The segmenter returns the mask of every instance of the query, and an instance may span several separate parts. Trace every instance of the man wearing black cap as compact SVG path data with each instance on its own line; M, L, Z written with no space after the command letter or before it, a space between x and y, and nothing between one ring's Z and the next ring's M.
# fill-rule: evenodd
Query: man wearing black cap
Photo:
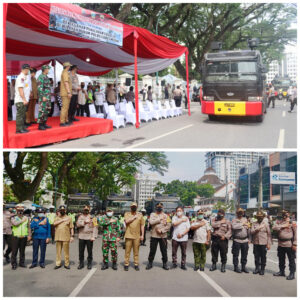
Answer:
M16 133L25 133L29 132L26 128L25 122L26 116L26 108L28 104L30 95L31 87L31 80L29 74L30 67L27 63L22 66L22 70L20 74L18 75L15 86L15 99L14 99L17 111L16 118Z
M221 261L222 265L221 266L221 272L225 273L225 269L227 260L228 244L228 240L230 239L231 235L231 225L229 221L225 219L225 212L223 209L219 209L217 215L217 217L213 220L212 221L212 229L213 227L212 240L211 250L212 258L212 265L210 269L210 271L212 271L216 270L216 264L218 260L218 254L220 250Z
M70 101L69 112L69 121L79 121L79 119L76 119L75 116L77 106L78 102L78 92L79 92L81 88L79 84L79 80L77 75L77 71L78 69L77 65L72 65L70 68L70 76L72 84L72 96Z
M156 206L156 212L151 213L149 221L151 227L150 252L148 258L148 263L146 269L149 270L152 268L158 244L160 245L160 249L162 254L163 269L170 270L167 264L168 260L167 251L167 233L170 229L171 225L171 220L163 211L163 204L159 202Z

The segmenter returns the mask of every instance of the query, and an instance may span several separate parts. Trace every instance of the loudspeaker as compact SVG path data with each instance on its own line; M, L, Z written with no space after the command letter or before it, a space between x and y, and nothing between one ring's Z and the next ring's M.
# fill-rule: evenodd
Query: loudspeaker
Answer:
M125 86L126 85L127 86L131 86L131 79L130 78L126 78Z
M165 82L166 84L165 80L162 80L161 82L161 86L165 86Z

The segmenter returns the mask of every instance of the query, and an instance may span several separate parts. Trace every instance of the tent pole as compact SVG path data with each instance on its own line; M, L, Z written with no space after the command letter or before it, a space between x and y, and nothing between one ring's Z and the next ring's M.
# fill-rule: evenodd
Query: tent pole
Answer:
M138 85L138 78L137 61L137 43L138 35L135 31L134 33L134 54L135 58L134 62L135 66L134 65L135 77L135 101L136 119L136 128L139 128L140 125L139 120L139 102Z
M117 91L118 83L118 69L115 69L115 75L116 89ZM121 91L118 91L117 94L117 100L119 100L119 92Z
M3 148L9 148L8 127L8 101L10 101L10 99L8 99L7 80L6 59L6 21L8 5L7 3L3 3Z
M54 60L52 61L52 65L54 68L54 73L53 88L57 87L56 86L56 61Z
M190 100L189 85L189 77L188 62L188 48L185 53L186 63L186 76L187 88L187 92L188 108L188 112L189 116L191 116L190 105Z

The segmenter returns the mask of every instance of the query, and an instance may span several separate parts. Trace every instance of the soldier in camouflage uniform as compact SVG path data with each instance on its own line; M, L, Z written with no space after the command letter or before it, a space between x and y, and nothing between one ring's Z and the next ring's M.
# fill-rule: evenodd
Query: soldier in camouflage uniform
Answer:
M50 66L46 65L42 65L42 73L38 78L37 82L38 90L38 102L39 106L38 121L39 126L38 129L41 130L45 130L51 127L46 124L49 115L51 110L51 91L50 80L47 76L49 72Z
M113 212L111 209L107 209L106 213L107 214L99 218L99 223L103 228L102 248L103 256L103 264L101 270L105 270L108 269L109 254L109 250L111 250L111 252L112 266L113 270L117 270L117 242L119 242L120 238L121 231L120 224L118 218L113 216Z

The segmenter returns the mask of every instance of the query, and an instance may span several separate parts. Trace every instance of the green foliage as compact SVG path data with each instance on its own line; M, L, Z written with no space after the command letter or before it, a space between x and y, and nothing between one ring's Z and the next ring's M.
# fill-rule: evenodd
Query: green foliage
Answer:
M214 205L213 209L216 210L222 209L226 212L234 212L235 210L235 205L233 200L231 200L229 204L227 204L224 202L219 201Z
M18 202L17 198L14 194L10 186L6 184L4 184L3 187L3 200L6 202Z

